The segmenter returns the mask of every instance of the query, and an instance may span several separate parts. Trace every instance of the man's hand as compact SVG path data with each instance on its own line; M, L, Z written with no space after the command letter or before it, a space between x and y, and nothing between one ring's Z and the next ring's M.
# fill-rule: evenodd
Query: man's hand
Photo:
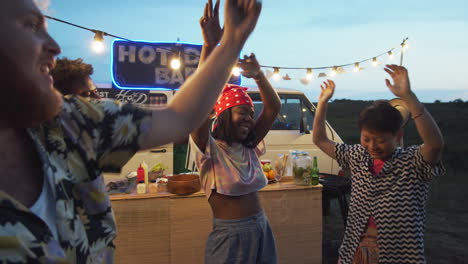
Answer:
M222 42L228 44L233 44L240 48L244 45L249 35L251 34L255 27L261 12L262 5L260 0L226 0L225 7L225 14L224 31L223 38Z
M202 33L204 41L204 44L210 47L214 48L220 41L223 34L223 30L220 25L219 16L219 12L220 0L217 0L213 9L213 5L212 0L208 0L205 6L204 11L204 15L200 19L200 25L202 29Z
M324 82L323 83L320 87L321 88L321 92L319 96L319 102L328 102L332 97L334 93L335 88L335 84L332 80L328 80Z
M388 79L385 79L386 84L387 86L393 94L401 98L409 97L412 93L410 86L410 83L407 70L405 67L400 66L392 64L393 65L387 65L384 69L392 78L393 82L393 86L391 83Z
M244 55L244 59L239 60L239 65L242 70L242 74L244 77L251 78L255 78L261 73L260 66L254 54L252 53L251 52L250 56Z

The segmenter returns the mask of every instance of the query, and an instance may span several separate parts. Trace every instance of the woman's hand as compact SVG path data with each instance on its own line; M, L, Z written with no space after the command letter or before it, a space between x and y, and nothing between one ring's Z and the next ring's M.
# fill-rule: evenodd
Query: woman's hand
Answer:
M199 22L201 27L204 43L206 45L213 48L219 43L223 34L223 30L220 25L219 16L219 12L220 0L217 0L213 9L213 5L212 0L208 0L205 6L204 11L204 15L201 17Z
M239 66L242 70L242 74L244 77L257 79L258 75L262 73L260 67L260 66L254 54L252 52L249 56L245 55L243 59L239 60Z

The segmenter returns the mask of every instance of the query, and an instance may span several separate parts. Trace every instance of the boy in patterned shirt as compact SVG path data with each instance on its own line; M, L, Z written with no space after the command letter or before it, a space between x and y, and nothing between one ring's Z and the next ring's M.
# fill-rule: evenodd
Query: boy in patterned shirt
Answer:
M396 65L386 65L385 71L393 78L393 84L386 78L386 84L392 93L402 99L409 109L423 144L404 148L398 146L403 134L401 113L386 101L378 101L362 111L358 123L361 133L360 144L352 145L336 143L327 138L325 130L325 120L328 100L332 97L335 87L334 81L329 80L322 85L314 121L313 140L316 145L329 156L337 160L341 167L350 169L352 177L351 202L345 233L339 252L339 263L425 263L424 246L425 205L428 193L429 182L433 177L443 175L445 171L441 163L441 156L444 143L442 135L437 125L429 113L411 90L407 69Z

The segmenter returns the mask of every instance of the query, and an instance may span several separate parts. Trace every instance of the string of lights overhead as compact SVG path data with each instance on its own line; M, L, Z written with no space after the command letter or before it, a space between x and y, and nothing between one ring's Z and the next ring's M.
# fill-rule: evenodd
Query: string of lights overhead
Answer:
M316 77L332 77L346 72L345 68L352 67L352 72L359 72L364 69L363 64L370 62L373 67L376 67L381 64L383 60L383 56L387 56L388 59L392 60L396 55L400 54L400 66L403 62L403 56L409 46L407 42L408 38L404 38L398 47L391 48L390 50L369 58L351 63L338 65L314 67L293 67L264 65L260 65L261 67L266 69L266 76L276 81L283 80L292 80L288 73L282 77L281 70L301 70L305 71L304 77L299 79L302 84L306 85L312 81ZM132 40L112 34L106 32L101 30L93 29L82 26L50 16L45 16L46 18L75 27L92 32L94 35L93 41L91 43L91 48L96 54L101 54L105 51L104 38L107 36L128 41L132 41ZM180 51L175 52L173 50L160 47L162 49L169 51L172 53L170 64L172 69L178 70L182 64L180 58L184 53ZM237 66L235 66L232 71L232 75L239 76L241 73L241 69ZM190 54L193 56L200 57L196 55ZM269 71L268 69L272 69L274 71Z

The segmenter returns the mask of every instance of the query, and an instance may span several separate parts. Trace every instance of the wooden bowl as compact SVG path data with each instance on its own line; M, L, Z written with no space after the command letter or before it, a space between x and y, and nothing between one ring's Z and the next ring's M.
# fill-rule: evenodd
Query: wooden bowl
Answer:
M200 191L201 187L200 181L199 179L199 175L193 174L178 174L180 175L175 175L168 178L167 188L170 193L182 195L186 195L194 193Z

